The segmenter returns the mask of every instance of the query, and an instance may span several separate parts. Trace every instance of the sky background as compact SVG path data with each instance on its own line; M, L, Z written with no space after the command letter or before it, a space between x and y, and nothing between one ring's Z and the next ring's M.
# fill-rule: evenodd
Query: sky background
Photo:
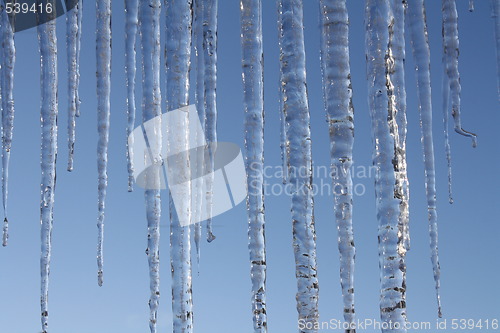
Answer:
M146 255L147 233L143 191L137 187L133 193L127 193L125 146L126 110L124 64L124 1L113 1L113 47L109 184L106 206L104 287L98 288L96 275L97 201L95 50L95 9L91 1L84 7L81 74L81 116L78 120L74 172L67 173L67 74L64 18L58 18L59 72L59 149L50 288L50 333L148 333L149 276ZM463 127L478 134L478 148L472 149L470 139L451 133L455 204L449 205L447 198L447 177L441 107L441 24L440 1L426 1L431 48L434 119L434 143L436 158L443 314L449 325L452 319L500 319L499 260L500 217L498 126L499 120L493 26L488 0L476 0L476 12L468 13L468 0L458 0ZM0 249L0 331L8 333L40 332L39 286L40 222L40 113L39 60L35 28L16 34L17 59L15 71L16 119L11 159L9 205L10 234L9 247ZM210 244L203 242L199 271L193 266L194 323L196 332L211 333L252 332L250 284L245 203L213 219L216 241ZM407 257L407 309L409 322L436 322L437 316L429 243L422 154L413 62L410 45L407 41L406 79L408 98L408 128L407 151L409 179L412 248ZM289 197L283 194L266 196L267 280L268 325L270 333L297 331L296 292ZM218 131L219 140L233 142L243 147L243 116L239 12L239 1L221 0L219 4ZM376 215L373 178L354 178L354 184L365 191L354 199L354 225L357 250L355 284L356 312L359 319L379 319L379 279ZM332 195L322 194L315 197L315 213L320 291L320 320L342 319L342 309L337 244ZM368 168L371 164L372 144L366 90L363 0L349 1L351 64L355 113L354 168ZM328 134L321 88L318 1L307 0L304 8L308 90L310 106L314 165L318 167L330 165ZM263 1L265 69L265 165L274 168L280 167L278 93L279 58L276 5L274 1ZM171 332L170 276L168 202L166 192L163 198L161 252L161 296L158 327L160 332ZM267 183L278 184L280 179L269 177ZM315 183L330 183L323 175ZM142 94L137 89L138 106Z

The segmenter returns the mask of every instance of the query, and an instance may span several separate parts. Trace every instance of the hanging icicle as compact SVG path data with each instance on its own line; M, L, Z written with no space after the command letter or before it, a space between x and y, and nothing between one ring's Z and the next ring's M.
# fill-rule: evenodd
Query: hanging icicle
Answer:
M448 191L449 203L453 205L452 182L452 170L451 149L449 137L448 112L449 106L450 92L450 88L447 76L444 70L442 80L442 102L443 122L444 128L445 148L445 152L447 161L448 181ZM444 58L443 61L444 64Z
M8 246L8 215L7 210L10 154L12 144L14 115L14 100L13 96L14 84L14 69L16 57L16 51L14 41L14 35L13 26L10 24L9 17L4 9L0 13L1 27L2 49L1 76L1 86L2 130L2 195L4 215L3 233L2 242L3 246Z
M458 17L455 0L442 0L443 30L442 28L443 34L444 56L445 62L444 64L449 81L451 97L452 115L454 119L454 126L457 133L467 137L471 137L473 147L477 147L477 139L475 134L464 130L461 125L461 119L460 115L461 111L460 98L461 89L460 78L458 67L459 43L458 30Z
M176 206L171 195L169 200L170 216L170 231L172 286L173 333L191 333L193 329L192 271L190 254L191 250L190 235L190 227L182 225L180 221L191 221L191 186L186 186L182 192L182 198ZM191 52L192 0L183 0L169 1L165 0L167 26L166 55L167 87L166 92L167 110L172 111L189 105L189 72ZM171 156L175 153L189 150L189 126L188 112L185 116L178 119L178 123L172 124L167 129L174 128L181 129L182 135L173 135L167 130L167 136L169 140L167 156ZM190 167L170 168L176 179L190 179ZM189 154L180 154L175 165L189 166Z
M105 202L107 186L107 172L108 150L109 133L111 76L111 0L98 0L96 3L97 23L96 36L97 84L97 92L98 108L97 112L98 120L98 131L99 135L97 152L98 176L98 241L97 252L98 274L98 283L101 287L103 283L103 249L104 227L104 218Z
M468 7L469 12L473 12L474 10L474 0L469 0L469 9Z
M440 270L438 254L438 242L436 192L434 152L432 132L432 110L431 87L430 62L430 48L428 39L424 0L408 1L408 14L412 48L414 61L416 65L417 85L417 92L419 101L420 119L424 155L425 175L425 180L431 244L431 256L436 289L438 308L438 316L441 317L440 288Z
M351 170L352 165L354 134L354 110L352 102L352 89L350 73L349 52L349 20L345 0L320 0L321 28L321 57L323 80L323 91L330 136L330 154L334 188L341 188L334 191L335 218L338 234L338 246L340 254L340 278L344 306L343 313L345 322L351 327L355 327L354 288L354 269L355 251L352 218L353 203L352 192L353 188ZM354 330L347 330L347 332L354 332Z
M494 23L495 25L494 30L494 34L496 45L497 68L498 95L499 100L500 98L500 0L491 0L491 15L494 19Z
M134 153L133 149L134 139L133 133L135 122L136 104L135 99L136 56L136 40L138 21L138 10L139 0L125 0L126 25L125 26L125 67L127 94L127 147L126 151L128 175L128 191L133 192L134 175L133 177L134 169L133 163Z
M203 34L204 64L204 87L205 123L205 133L207 142L210 144L210 169L214 170L214 162L213 153L216 149L217 135L217 117L216 94L217 66L217 38L218 0L205 0L203 7ZM212 172L207 179L207 207L209 211L207 215L207 241L212 242L216 238L213 233L211 216L212 216L212 191L214 179Z
M57 133L58 102L57 97L58 72L57 67L57 43L55 11L51 13L38 13L38 19L48 22L37 26L39 48L41 59L41 73L40 77L41 91L41 202L40 210L41 228L41 256L40 260L41 274L41 314L42 332L47 333L48 327L48 295L51 252L52 229L53 223L54 194L56 182ZM55 7L55 0L49 0L49 3Z
M383 330L385 332L406 332L405 326L406 320L405 279L406 269L405 258L399 247L401 236L399 231L400 201L395 195L397 180L397 169L392 163L397 160L395 148L395 142L398 138L398 133L391 133L390 123L394 121L391 110L394 106L394 91L392 77L389 73L392 60L392 51L389 47L391 39L390 25L393 18L389 0L366 0L366 53L367 65L369 106L372 123L372 133L375 148L372 161L377 169L375 183L377 210L377 216L379 224L378 238L379 242L379 256L381 275L381 293L380 306L382 323L392 323L391 329Z
M303 321L305 327L309 327L318 321L318 285L316 255L316 238L314 222L312 183L312 164L310 130L310 120L306 84L305 53L303 29L303 4L301 0L279 0L278 5L280 52L280 66L282 78L283 94L282 98L286 124L286 140L289 145L287 151L288 173L292 196L292 206L293 244L295 259L298 290L296 298L299 321ZM301 332L317 332L317 330L304 328Z
M248 232L251 269L252 291L252 308L254 333L267 333L266 290L266 266L264 194L263 184L264 166L264 125L263 72L263 46L262 23L262 0L241 0L240 4L241 14L241 33L243 81L244 93L245 125L245 158L248 194L247 199L247 209L249 220Z
M161 184L161 167L162 163L161 152L162 141L161 124L161 107L160 72L160 22L161 4L160 0L142 1L139 9L141 45L142 50L143 96L142 102L143 124L154 118L155 135L147 137L152 161L152 166L148 168L145 194L146 206L146 213L148 225L148 246L146 251L148 258L150 277L150 289L151 295L149 300L150 314L150 333L156 333L157 318L160 294L160 279L159 275L160 267L159 247L160 235L161 200L160 194Z
M79 69L79 54L80 50L79 46L81 37L81 22L82 8L81 10L82 0L77 0L74 8L66 13L66 25L67 29L66 36L67 51L68 73L68 131L68 162L67 171L73 171L74 165L74 149L76 137L76 119L80 103L78 91L79 89L79 78L80 74Z

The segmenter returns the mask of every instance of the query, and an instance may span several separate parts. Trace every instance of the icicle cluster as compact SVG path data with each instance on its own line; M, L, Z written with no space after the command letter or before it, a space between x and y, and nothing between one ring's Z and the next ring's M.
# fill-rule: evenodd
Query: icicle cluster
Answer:
M354 266L355 252L352 215L353 205L351 165L352 166L354 135L354 111L352 101L352 88L350 75L349 52L349 26L346 1L320 0L321 23L322 29L321 58L323 78L323 90L330 137L330 150L334 188L341 188L334 193L335 213L335 219L338 232L338 246L340 254L340 277L344 307L343 311L345 322L355 326L354 291Z
M319 288L317 274L316 251L316 238L314 222L312 185L312 163L310 129L310 118L306 86L305 53L303 27L303 3L299 0L280 0L278 5L280 54L280 66L282 74L283 110L285 117L285 128L287 147L288 175L292 194L292 206L293 246L294 250L298 290L296 298L299 320L304 321L306 328L300 332L316 332L316 329L306 329L316 323L319 317L318 308L318 298Z
M248 229L252 287L252 307L254 332L267 333L266 290L266 267L264 197L263 191L264 163L264 136L263 61L262 8L262 0L241 0L240 4L241 12L241 33L244 98L245 120L245 162L247 174L247 186L248 190L247 203L247 209L249 220L249 225Z

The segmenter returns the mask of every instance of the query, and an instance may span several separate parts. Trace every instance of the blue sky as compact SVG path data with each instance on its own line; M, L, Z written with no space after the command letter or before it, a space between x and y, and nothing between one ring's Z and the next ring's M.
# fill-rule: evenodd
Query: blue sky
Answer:
M112 108L108 191L105 236L105 285L99 289L96 276L97 203L95 49L95 9L89 1L85 5L81 73L82 116L78 119L74 172L66 172L67 146L65 19L58 19L59 53L59 149L49 308L51 333L127 333L148 332L149 281L146 254L146 224L143 191L138 188L132 193L127 192L125 148L124 1L113 1L113 21ZM441 110L441 18L439 1L426 1L431 46L434 119L434 140L436 156L443 312L449 326L452 319L499 320L498 262L500 229L499 178L496 169L500 162L497 141L499 119L493 27L488 1L476 1L476 12L467 12L468 1L459 0L460 65L462 89L462 119L464 128L478 134L479 146L473 150L469 139L451 133L455 204L447 203L447 176ZM39 332L39 233L40 171L39 62L35 28L16 34L17 58L15 78L16 119L11 161L9 207L11 226L9 247L0 250L0 322L2 333ZM203 243L199 276L194 265L193 289L196 332L251 332L249 269L245 204L213 219L217 240L210 244ZM407 257L408 274L407 289L408 318L412 322L435 322L437 318L429 246L422 154L412 55L407 42L408 148L412 248ZM266 199L268 283L268 319L271 332L295 331L297 327L294 268L289 196L271 194ZM243 147L243 114L239 30L239 5L237 1L221 0L219 6L218 140L233 142ZM355 240L357 247L356 276L356 312L359 319L378 319L379 276L377 252L377 222L375 212L373 178L361 177L353 181L365 192L354 199ZM332 195L315 197L321 320L343 319ZM364 44L363 1L349 1L350 45L356 128L354 157L356 168L368 168L371 164L372 145L367 101ZM319 59L319 22L317 1L305 1L305 33L314 166L329 166L328 132L323 105ZM280 166L278 95L279 50L277 41L276 10L274 1L263 1L265 62L266 166L273 168ZM164 196L161 249L161 297L159 315L159 331L169 331L171 327L168 197ZM271 177L267 180L271 185L281 180ZM316 182L328 183L328 179L317 177Z

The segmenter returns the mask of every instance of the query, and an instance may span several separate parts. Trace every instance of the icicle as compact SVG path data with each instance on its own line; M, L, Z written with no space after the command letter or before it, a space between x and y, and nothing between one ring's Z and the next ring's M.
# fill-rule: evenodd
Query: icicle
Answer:
M57 89L57 42L55 12L49 13L38 14L39 16L46 15L46 23L37 26L39 48L41 59L41 73L40 77L41 91L41 199L40 207L41 231L41 256L40 260L41 274L41 314L42 332L47 333L48 325L48 296L49 278L51 255L51 246L53 219L54 195L56 179L57 135L57 118L58 112ZM55 7L55 0L50 0L50 3Z
M445 149L446 157L447 161L448 177L448 187L449 203L453 205L452 184L452 173L451 148L449 138L448 111L449 107L450 89L448 79L444 71L442 81L442 90L443 98L442 102L443 120L444 127ZM444 58L443 61L444 64Z
M303 4L301 0L279 0L278 5L280 52L280 68L282 73L283 97L286 126L286 139L289 145L287 158L292 197L293 244L295 259L298 290L296 298L299 318L306 326L315 324L319 319L318 307L318 285L316 255L316 240L313 209L312 178L312 164L310 130L310 117L307 97L304 40L303 29ZM317 330L304 328L301 332L317 332Z
M77 77L77 87L79 87L80 81L80 67L81 45L82 24L83 8L83 0L78 0L78 4L77 27L78 32L76 42L76 55ZM77 104L75 116L80 118L80 110L81 102L79 94L79 88L76 91L76 98Z
M66 13L67 34L66 35L68 69L68 128L68 148L69 152L68 157L68 171L73 171L74 157L75 133L77 110L79 107L79 96L78 92L79 86L79 54L79 41L81 37L81 23L80 19L81 13L81 1L77 1L76 7Z
M452 110L452 115L454 119L454 126L457 133L467 137L471 137L473 147L477 147L477 139L475 134L462 129L460 114L461 110L460 99L460 93L461 89L459 72L458 67L459 42L458 31L458 17L455 0L442 0L443 29L443 39L445 62L445 66L450 86Z
M178 214L183 214L185 222L191 220L191 189L189 185L183 191L184 199L175 207L171 194L169 199L170 215L170 231L172 286L173 333L191 333L193 329L192 277L190 253L191 249L189 226L181 226ZM165 1L167 15L166 19L167 25L166 55L167 85L167 110L173 110L189 105L189 71L191 52L192 0ZM173 137L168 133L169 141L167 149L180 148L184 151L189 149L189 134L186 130L185 136L180 135ZM188 117L187 112L185 117L181 118L175 128L188 128ZM190 177L188 167L181 170L173 170L178 177ZM181 155L182 161L176 161L184 165L189 165L188 155Z
M432 132L432 111L431 88L430 61L430 49L427 34L427 27L424 4L423 0L408 1L408 14L414 60L416 65L417 85L417 90L419 101L420 119L422 135L422 142L424 153L424 158L426 183L426 191L429 221L429 226L431 241L431 256L432 260L438 306L438 314L441 318L440 289L440 270L438 254L438 246L436 193L434 151Z
M338 234L338 246L340 254L340 279L342 290L344 308L343 312L345 322L355 326L354 295L354 269L355 251L352 218L352 178L351 173L353 144L354 140L354 111L352 103L352 88L350 75L349 52L349 27L348 14L345 0L320 0L320 7L322 31L321 56L323 79L323 90L330 136L330 150L334 188L342 188L334 192L335 217ZM346 332L354 332L352 329Z
M98 122L98 131L99 135L97 152L98 156L98 240L97 252L98 272L98 284L102 287L103 279L103 249L105 200L107 185L107 171L110 111L110 100L111 58L111 0L97 0L96 5L97 20L96 41L97 78Z
M369 106L372 123L372 132L375 149L373 156L373 162L377 169L375 183L377 206L377 216L379 224L378 238L379 242L379 255L381 275L381 293L380 306L382 323L392 322L391 329L385 329L384 332L406 332L405 325L406 321L405 278L406 271L405 258L399 247L401 236L398 229L400 214L400 200L395 195L397 176L397 169L393 164L393 160L397 160L395 148L395 142L399 136L397 132L391 133L390 123L395 121L392 116L392 110L394 106L394 88L391 74L392 50L388 47L392 38L390 28L393 18L389 2L385 0L366 0L366 48Z
M212 171L214 167L213 152L216 148L217 137L216 126L217 117L216 94L217 64L217 24L218 0L205 0L203 7L203 29L204 69L204 101L206 118L205 121L205 133L207 142L211 145L210 154L211 164L210 166ZM211 216L212 204L213 173L210 173L211 177L207 178L207 200L208 216ZM213 234L212 225L212 218L207 218L207 241L212 242L217 237Z
M4 214L3 237L3 246L7 246L8 242L8 221L7 212L9 164L13 133L14 111L14 97L13 99L15 57L16 51L14 41L14 31L9 21L9 17L4 9L0 14L2 22L2 62L1 67L2 83L1 92L2 114L2 194Z
M283 175L282 176L282 184L286 184L288 180L288 174L287 167L288 163L287 158L287 151L286 132L285 134L286 128L286 124L283 104L282 95L283 97L282 75L280 75L279 88L280 89L279 94L280 98L279 99L279 104L280 126L280 149L281 153L282 171Z
M500 100L500 0L491 0L491 10L492 16L494 19L495 27L494 29L494 33L496 44L497 70L498 92L498 97Z
M473 12L474 10L474 0L469 0L469 9L468 7L469 12Z
M138 8L139 0L125 0L126 21L125 32L125 60L126 83L127 89L127 147L126 151L128 175L128 191L132 193L134 180L133 174L134 170L133 161L133 155L134 153L132 148L134 140L133 133L135 122L135 114L136 110L135 93L136 60L136 48L135 50L138 20Z
M264 198L263 192L264 134L263 68L262 0L241 0L240 4L241 14L241 33L243 81L244 91L245 125L245 140L247 180L248 193L247 200L247 209L249 220L248 232L251 269L252 291L252 307L254 332L263 333L267 332L266 295L266 266Z
M196 108L203 128L205 128L205 120L204 89L204 73L205 69L204 64L203 39L203 0L195 0L194 25L194 29L196 64L196 87L195 98ZM194 236L195 246L198 268L199 272L199 267L201 250L202 224L201 222L194 224ZM202 203L201 197L204 195L202 185L201 187L199 182L195 187L198 191L197 196L197 202ZM202 144L203 138L197 138L198 146ZM202 168L205 163L198 163L198 166ZM201 204L197 210L201 215ZM202 178L199 178L194 181L202 182ZM200 174L205 174L202 170Z
M147 251L150 274L150 288L151 294L149 302L150 312L150 329L152 333L156 333L157 316L160 296L160 279L159 275L160 267L159 249L160 231L161 203L160 190L161 186L161 147L162 143L161 122L155 122L156 128L154 137L148 137L153 164L148 170L146 175L148 187L145 191L146 206L148 226L148 244ZM141 1L139 12L140 18L140 30L142 54L143 92L142 106L144 123L152 119L161 119L160 63L160 22L161 4L160 0Z

